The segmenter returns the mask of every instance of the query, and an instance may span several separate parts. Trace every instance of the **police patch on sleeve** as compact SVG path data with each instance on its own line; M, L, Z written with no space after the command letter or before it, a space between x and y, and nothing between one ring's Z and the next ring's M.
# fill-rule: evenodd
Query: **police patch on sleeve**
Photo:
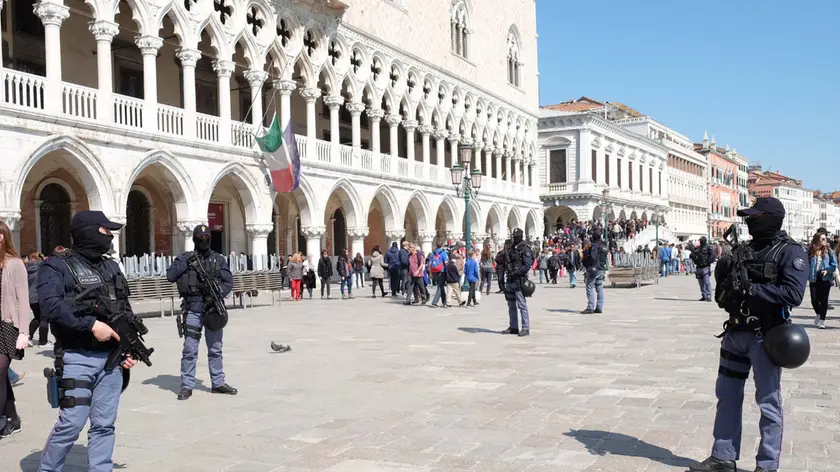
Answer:
M805 261L801 258L797 258L793 261L793 265L795 269L799 271L803 271L804 270L806 266Z

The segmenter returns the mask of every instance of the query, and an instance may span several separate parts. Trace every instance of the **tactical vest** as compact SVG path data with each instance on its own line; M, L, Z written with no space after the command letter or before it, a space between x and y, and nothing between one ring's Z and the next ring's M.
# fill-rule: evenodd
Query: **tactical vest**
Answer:
M185 298L201 298L202 296L199 277L197 271L190 267L179 279L176 285L181 296ZM220 275L221 264L220 260L221 256L215 252L211 252L205 259L199 255L198 259L210 277L218 279ZM189 259L191 252L184 255Z
M759 300L754 297L747 297L744 303L742 313L730 317L730 322L735 330L751 330L757 333L765 333L774 327L784 324L789 314L789 307L779 304L774 304ZM778 268L784 249L790 244L796 244L791 239L781 238L759 251L755 252L752 258L744 262L750 282L754 284L775 284L778 279Z
M104 274L98 271L80 256L76 254L71 250L67 250L56 255L66 263L74 279L74 287L73 296L65 295L65 298L72 297L74 304L78 307L79 311L83 311L85 306L96 302L99 295L103 296L112 303L117 303L128 299L129 293L127 282L121 272L111 274L103 263Z
M520 270L521 266L525 264L525 253L528 249L527 245L523 242L511 248L510 250L506 251L506 263L508 274L516 273Z

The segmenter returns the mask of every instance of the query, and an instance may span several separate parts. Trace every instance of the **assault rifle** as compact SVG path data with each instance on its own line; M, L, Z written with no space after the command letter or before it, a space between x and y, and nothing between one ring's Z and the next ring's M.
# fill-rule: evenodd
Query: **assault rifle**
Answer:
M114 302L107 299L102 295L98 295L93 303L89 303L85 306L95 313L99 319L111 327L120 337L118 348L110 354L106 365L110 367L117 365L124 355L129 355L136 360L151 366L150 356L154 352L154 348L147 348L144 343L143 336L147 334L148 330L141 319L137 317L128 318L123 311L114 306Z
M205 315L205 324L209 329L216 330L224 328L228 321L228 313L221 295L221 288L218 280L214 277L210 276L201 262L197 254L194 252L189 255L187 262L189 266L196 271L201 292L204 299ZM179 333L182 333L183 327L179 327Z
M741 305L748 293L749 285L749 278L745 262L751 258L750 250L747 245L740 242L737 234L736 225L732 224L723 234L723 239L731 248L731 259L726 266L720 268L725 271L725 277L721 286L722 290L716 290L716 300L719 307L726 309L731 312L728 308L731 308L740 312Z

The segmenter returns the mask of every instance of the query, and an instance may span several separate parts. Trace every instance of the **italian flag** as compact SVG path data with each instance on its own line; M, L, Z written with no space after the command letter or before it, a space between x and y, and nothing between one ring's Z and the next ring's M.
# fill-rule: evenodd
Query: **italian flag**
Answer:
M291 123L287 123L282 128L275 113L271 126L267 129L260 127L265 132L260 137L255 134L255 138L270 172L272 183L276 192L281 193L289 193L298 188L300 180L300 158L294 134L291 129Z

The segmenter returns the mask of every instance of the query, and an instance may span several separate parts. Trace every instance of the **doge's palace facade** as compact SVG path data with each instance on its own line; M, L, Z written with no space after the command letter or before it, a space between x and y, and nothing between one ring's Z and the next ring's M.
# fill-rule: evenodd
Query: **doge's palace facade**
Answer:
M484 175L481 192L469 207L473 239L503 238L517 225L533 236L541 234L543 221L534 174L538 106L535 2L531 1L476 0L176 0L43 0L39 2L7 0L1 5L4 18L2 80L0 95L0 217L11 225L21 250L48 252L58 245L69 245L69 221L75 211L97 208L126 225L119 238L121 254L176 254L191 247L191 227L204 221L211 226L215 250L258 255L303 251L316 256L321 250L365 252L405 237L429 250L435 240L458 239L464 232L465 203L455 195L449 170L463 144L473 147L473 165ZM300 188L291 194L274 194L267 183L265 166L253 143L254 126L267 125L275 114L296 132L303 172Z

